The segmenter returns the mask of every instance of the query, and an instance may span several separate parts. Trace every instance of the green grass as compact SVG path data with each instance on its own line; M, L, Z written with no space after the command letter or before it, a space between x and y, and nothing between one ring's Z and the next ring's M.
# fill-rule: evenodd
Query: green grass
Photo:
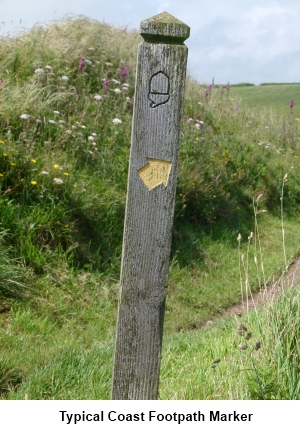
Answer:
M300 83L294 84L271 85L273 84L266 85L238 87L232 86L230 92L231 95L241 98L242 102L253 108L270 108L284 115L290 115L290 110L289 106L292 99L294 99L293 118L295 122L296 118L300 119Z
M81 17L62 20L1 41L0 58L0 291L0 396L6 399L22 399L27 394L30 399L109 399L119 287L119 279L134 91L136 51L140 35ZM296 123L297 94L287 93L293 86L278 86L272 109L267 106L271 99L268 86L261 86L267 105L254 107L244 100L241 88L232 87L228 95L215 86L206 97L206 89L188 78L184 106L178 185L177 189L165 327L161 398L255 398L260 395L250 373L238 372L233 379L227 377L245 351L237 350L232 356L234 323L230 321L217 323L209 330L197 330L227 307L240 301L242 296L263 286L274 276L280 276L287 261L299 253L299 226L300 185L297 172L300 164L300 135ZM283 378L282 398L294 398L300 394L294 383L295 369L287 360L288 347L297 350L297 343L287 337L282 340L279 321L267 317L265 331L269 333L271 327L280 359L262 378ZM289 113L289 100L284 114L285 99L280 100L279 94L296 100L293 119ZM211 368L211 362L222 352L228 367ZM262 348L258 353L263 363L270 361L270 351ZM262 335L255 313L251 320L251 329ZM201 348L206 361L199 372L197 365ZM285 241L282 247L282 216L285 224ZM252 98L257 87L246 87ZM278 307L278 319L288 311ZM215 338L216 349L211 350L211 338ZM126 75L119 76L126 65ZM288 368L291 376L284 379Z

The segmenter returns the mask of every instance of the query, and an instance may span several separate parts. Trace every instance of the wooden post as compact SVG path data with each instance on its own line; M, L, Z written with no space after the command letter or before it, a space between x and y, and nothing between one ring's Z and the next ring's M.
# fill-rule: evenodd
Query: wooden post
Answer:
M168 13L164 12L141 22L141 34L144 40L139 46L138 56L129 171L122 258L119 305L112 389L112 399L157 399L161 353L164 313L167 288L172 229L177 177L177 167L187 59L187 48L183 43L189 36L189 27Z

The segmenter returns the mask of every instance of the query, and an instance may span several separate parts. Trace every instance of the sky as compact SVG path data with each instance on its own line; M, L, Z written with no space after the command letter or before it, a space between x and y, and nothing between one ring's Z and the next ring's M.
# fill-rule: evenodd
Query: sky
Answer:
M190 38L184 43L189 47L188 73L201 84L209 84L214 77L214 82L219 84L249 82L257 85L264 82L300 82L300 0L161 0L54 0L0 0L0 35L28 29L37 23L46 24L52 20L58 20L67 15L81 15L117 26L138 30L141 21L165 11L187 24L191 29Z

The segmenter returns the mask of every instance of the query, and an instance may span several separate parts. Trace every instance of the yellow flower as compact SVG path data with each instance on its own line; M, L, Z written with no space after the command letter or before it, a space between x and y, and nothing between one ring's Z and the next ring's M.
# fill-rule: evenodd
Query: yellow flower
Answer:
M5 157L9 154L6 153L2 155L4 156Z
M10 162L11 166L16 166L16 164L12 162L11 163Z
M65 177L66 176L69 176L69 173L68 172L64 172Z
M0 173L0 177L3 177L3 174Z
M72 185L75 187L77 187L77 184Z
M36 163L36 160L35 159L31 159L32 164L33 163Z
M59 165L58 164L54 164L53 166L55 169L59 168Z
M33 180L34 181L31 181L32 186L33 185L37 185L37 182Z
M67 224L65 224L64 227L67 228L70 226Z
M4 144L5 142L1 140L0 139L0 144Z

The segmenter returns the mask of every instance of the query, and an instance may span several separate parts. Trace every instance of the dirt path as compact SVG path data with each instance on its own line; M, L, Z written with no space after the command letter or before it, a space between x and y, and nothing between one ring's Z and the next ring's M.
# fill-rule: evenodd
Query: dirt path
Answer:
M251 310L263 306L266 302L271 300L282 292L285 291L291 287L300 283L300 257L298 257L289 267L286 273L277 280L269 283L264 289L259 292L253 293L252 296L248 300L248 308L246 303L239 303L223 311L223 312L206 323L206 325L209 325L215 320L229 316L240 316L248 310Z

